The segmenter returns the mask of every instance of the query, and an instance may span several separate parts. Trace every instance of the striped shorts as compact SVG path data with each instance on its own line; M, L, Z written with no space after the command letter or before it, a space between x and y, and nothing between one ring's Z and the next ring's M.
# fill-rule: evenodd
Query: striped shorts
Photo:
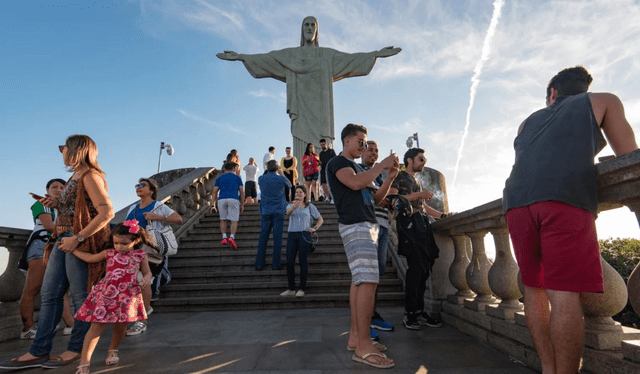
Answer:
M352 281L357 286L362 283L370 283L379 284L379 279L378 255L377 253L378 247L377 243L379 227L376 223L365 222L348 225L339 224L339 230L343 243L352 275Z

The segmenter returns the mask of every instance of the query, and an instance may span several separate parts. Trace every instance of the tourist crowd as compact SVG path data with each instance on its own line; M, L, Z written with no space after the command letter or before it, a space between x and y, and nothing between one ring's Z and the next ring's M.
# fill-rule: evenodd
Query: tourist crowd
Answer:
M343 150L338 156L321 138L322 153L316 154L314 144L308 143L299 164L290 147L278 164L273 146L263 158L264 173L255 180L259 170L254 158L242 169L237 150L232 150L223 163L224 172L215 179L210 210L220 215L221 244L237 250L236 236L239 220L245 204L260 203L261 226L254 268L260 272L266 265L267 241L273 232L272 270L282 270L281 255L284 220L288 216L286 259L287 288L280 297L304 297L307 290L309 254L313 251L318 231L325 221L313 201L327 200L336 206L338 226L352 277L350 289L351 325L346 349L353 352L352 360L376 368L394 368L395 362L384 354L388 347L378 342L374 329L390 331L395 328L375 311L379 278L385 274L390 219L395 219L398 239L398 254L406 258L404 327L412 330L443 325L426 312L424 299L427 281L440 252L429 222L447 217L426 203L435 193L423 189L415 175L423 171L427 161L424 148L410 148L403 156L404 170L400 170L400 159L393 153L379 162L378 143L367 139L368 131L363 125L349 124L340 132ZM109 227L114 215L103 171L97 161L97 145L86 135L72 135L59 147L65 167L73 174L69 180L53 179L47 183L45 196L31 194L36 200L31 209L35 225L18 266L27 272L20 310L24 326L21 339L34 339L28 353L0 365L3 369L17 369L33 367L55 368L79 361L77 373L88 373L93 352L106 325L113 324L113 334L105 362L106 366L119 364L119 345L124 336L144 333L152 301L159 293L159 288L170 280L167 255L172 253L170 225L183 222L181 216L157 200L159 185L151 178L140 178L134 188L141 201L130 207L125 221ZM587 93L592 77L580 66L560 71L547 85L546 108L534 113L521 124L515 143L516 160L503 194L504 211L525 289L525 315L544 373L574 373L579 370L584 325L580 301L581 292L604 292L595 225L597 210L597 191L593 159L606 143L602 130L617 155L637 149L634 134L625 118L620 99L609 93ZM49 357L61 318L65 321L64 333L70 335L65 352L54 358ZM39 291L43 299L37 325L34 321L34 299ZM300 266L299 280L296 284L295 259ZM297 165L301 165L303 181L299 181ZM241 170L246 172L246 184L240 179ZM227 220L232 223L227 237ZM71 318L69 303L76 314Z

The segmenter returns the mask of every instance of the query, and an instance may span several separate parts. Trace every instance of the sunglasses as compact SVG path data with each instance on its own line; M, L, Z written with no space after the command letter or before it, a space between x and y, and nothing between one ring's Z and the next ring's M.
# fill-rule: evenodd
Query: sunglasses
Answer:
M364 140L360 140L358 144L359 144L360 148L361 147L367 148L367 144L368 145L366 141Z
M67 145L59 145L58 147L60 152L63 153L63 151L66 146Z
M422 162L426 162L428 160L424 157L420 157L419 156L418 161Z
M138 188L143 188L148 185L145 183L139 183L135 185L136 190Z

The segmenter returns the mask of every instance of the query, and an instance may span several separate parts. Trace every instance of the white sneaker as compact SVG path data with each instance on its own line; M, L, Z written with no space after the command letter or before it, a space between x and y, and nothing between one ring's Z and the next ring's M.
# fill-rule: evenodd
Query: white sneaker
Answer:
M146 331L147 327L145 323L138 321L139 322L135 322L131 329L127 330L126 333L127 336L131 336L138 335Z
M147 316L151 315L152 314L154 310L153 311L153 307L150 306L149 310L147 311L146 312Z
M302 297L306 294L305 293L304 291L300 289L301 290L298 290L295 294L296 297Z
M66 336L70 335L72 334L73 326L69 327L65 327L63 330L63 335Z
M287 290L281 293L280 296L286 297L287 296L292 296L296 295L297 296L296 292L292 290L288 290L287 288Z
M29 330L21 332L20 337L20 339L34 339L37 331L37 325L33 325Z

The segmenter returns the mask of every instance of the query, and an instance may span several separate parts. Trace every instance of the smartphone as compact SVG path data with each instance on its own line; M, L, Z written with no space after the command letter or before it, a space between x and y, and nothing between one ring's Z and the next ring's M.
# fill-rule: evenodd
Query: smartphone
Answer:
M34 199L39 200L44 198L44 197L30 192L29 193Z

